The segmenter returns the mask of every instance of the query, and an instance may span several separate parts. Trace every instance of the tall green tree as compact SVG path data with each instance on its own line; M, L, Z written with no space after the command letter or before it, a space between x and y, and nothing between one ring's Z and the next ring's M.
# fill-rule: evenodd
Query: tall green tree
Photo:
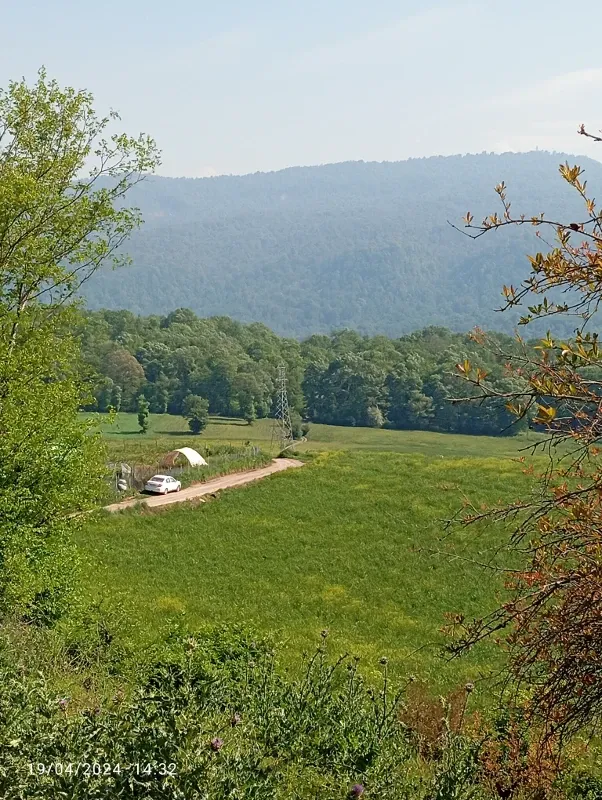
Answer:
M140 429L140 433L144 434L148 431L149 425L149 419L150 409L149 404L145 397L142 395L138 397L137 414L137 418Z
M188 420L189 427L192 432L199 435L206 427L208 423L209 402L205 399L199 396L193 395L189 395L184 402L184 415Z
M104 373L113 381L115 385L120 386L123 394L122 403L127 410L135 410L138 393L145 380L145 373L143 368L136 358L123 347L117 347L110 350L107 354L104 361Z
M428 426L433 410L433 399L424 393L423 378L426 368L423 360L417 353L412 353L387 376L387 385L389 396L389 409L388 418L394 427L405 429L414 429Z
M317 366L307 371L304 386L310 419L331 424L372 426L376 419L384 421L382 409L387 407L386 372L362 355L346 353L334 359L326 370ZM344 343L348 344L349 336ZM343 345L342 338L339 346Z
M118 116L98 117L90 93L61 87L41 70L35 85L13 81L0 94L0 614L10 612L49 622L64 611L74 574L71 535L83 513L95 504L105 463L97 438L89 435L89 425L78 420L79 405L90 400L82 380L79 345L74 333L79 316L75 300L82 284L106 261L116 266L127 260L118 249L140 221L139 213L124 206L126 191L157 163L157 151L152 139L107 133Z

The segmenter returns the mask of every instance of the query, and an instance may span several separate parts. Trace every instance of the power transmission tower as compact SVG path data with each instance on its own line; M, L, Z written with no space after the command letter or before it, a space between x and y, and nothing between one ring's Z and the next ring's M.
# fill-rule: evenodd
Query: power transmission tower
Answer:
M286 367L284 363L280 363L278 369L275 416L272 431L272 451L275 444L278 448L279 453L291 446L294 440L287 393L286 378Z

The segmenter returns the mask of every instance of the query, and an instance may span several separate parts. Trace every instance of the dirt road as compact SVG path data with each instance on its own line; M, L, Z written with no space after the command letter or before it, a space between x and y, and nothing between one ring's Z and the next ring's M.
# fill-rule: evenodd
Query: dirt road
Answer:
M144 499L137 498L116 503L105 507L111 513L143 503L150 507L162 506L185 501L211 494L223 489L239 486L261 479L275 473L291 468L303 466L303 462L295 459L285 458L278 458L273 460L271 464L266 467L244 472L228 474L203 483L195 484L178 492L165 495L150 496Z

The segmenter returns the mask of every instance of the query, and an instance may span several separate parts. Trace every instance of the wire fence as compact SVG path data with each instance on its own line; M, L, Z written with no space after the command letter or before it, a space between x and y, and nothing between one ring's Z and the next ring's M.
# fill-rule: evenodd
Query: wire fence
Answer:
M255 445L237 449L229 445L206 446L200 454L208 462L206 466L193 466L182 456L182 461L173 465L165 466L165 454L161 457L146 457L141 461L130 459L126 461L116 461L108 464L111 486L119 493L142 491L145 485L151 477L157 474L162 474L185 479L189 477L203 477L203 473L210 475L218 474L223 471L228 472L234 463L238 463L242 466L247 466L262 455L261 449Z

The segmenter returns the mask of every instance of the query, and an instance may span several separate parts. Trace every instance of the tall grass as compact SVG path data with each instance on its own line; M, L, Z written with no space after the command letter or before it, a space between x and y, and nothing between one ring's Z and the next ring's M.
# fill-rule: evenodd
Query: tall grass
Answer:
M496 648L487 646L465 661L448 665L437 656L446 612L461 612L470 617L494 607L502 591L501 579L474 562L504 561L502 529L459 529L450 540L444 538L444 520L454 515L465 496L478 505L522 495L529 490L529 479L513 461L490 458L432 458L409 454L353 452L318 455L303 469L272 476L259 484L224 492L218 500L193 509L180 506L163 513L99 519L84 530L78 543L87 559L87 590L89 597L109 596L123 601L139 624L142 637L151 637L176 616L193 625L210 622L255 624L263 631L278 632L291 656L307 649L322 629L331 628L333 645L371 660L387 654L400 671L415 673L444 688L465 679L475 680L497 663Z

